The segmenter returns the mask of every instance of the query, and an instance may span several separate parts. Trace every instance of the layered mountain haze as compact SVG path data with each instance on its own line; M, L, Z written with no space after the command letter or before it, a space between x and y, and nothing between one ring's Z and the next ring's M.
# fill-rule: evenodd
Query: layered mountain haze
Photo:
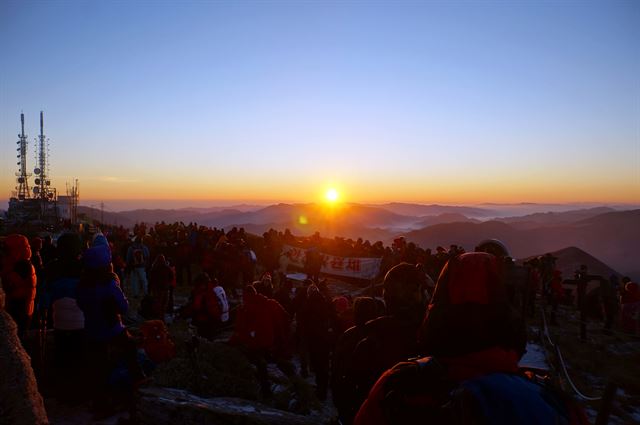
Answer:
M569 247L561 250L550 252L556 259L556 268L561 272L564 279L571 279L574 275L575 271L579 270L582 265L586 265L588 270L589 274L608 278L612 275L616 275L620 277L619 273L598 259L577 247ZM534 257L530 257L522 260L524 262Z
M533 228L541 226L549 226L573 223L581 220L590 218L598 215L616 211L615 209L608 207L594 207L596 208L583 209L558 212L551 212L535 213L522 216L508 217L500 218L500 221L512 224L516 227L524 229L527 228Z
M554 251L573 246L577 247L596 257L622 274L627 274L635 278L640 277L640 272L638 251L640 238L640 210L612 212L574 222L550 225L543 223L536 227L519 228L516 223L507 224L501 221L491 221L480 223L455 223L434 225L423 229L407 233L406 238L422 246L447 246L452 243L461 245L468 250L473 249L479 241L489 238L499 239L508 246L514 258L522 258Z
M433 216L445 214L459 214L471 218L486 219L498 215L499 211L489 208L482 208L462 206L452 206L433 204L427 205L404 203L386 203L388 204L370 205L372 207L381 208L401 215L412 216Z
M508 246L514 258L524 258L573 247L580 249L597 258L620 273L640 277L640 267L637 254L640 237L640 209L617 210L611 207L578 208L568 211L566 205L562 210L496 218L506 212L493 204L490 208L393 203L380 205L345 204L333 206L318 204L281 204L264 207L234 207L165 209L143 209L124 211L116 213L81 207L78 211L98 221L104 214L104 221L109 224L118 224L129 227L138 222L173 222L178 221L228 229L234 226L243 227L249 232L261 234L271 228L279 230L290 229L294 234L305 236L318 232L327 237L337 236L389 243L400 235L424 248L457 244L471 251L482 239L497 238ZM529 212L545 207L536 204L525 204Z

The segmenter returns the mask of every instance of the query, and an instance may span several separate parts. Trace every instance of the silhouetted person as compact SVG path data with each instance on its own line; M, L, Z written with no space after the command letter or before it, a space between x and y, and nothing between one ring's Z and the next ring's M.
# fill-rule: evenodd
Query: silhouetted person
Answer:
M254 287L250 285L243 289L243 303L238 312L234 332L229 341L230 344L238 346L245 352L248 358L257 368L257 376L261 386L261 392L264 397L269 397L271 393L270 383L268 379L267 366L268 362L275 362L286 375L293 375L293 368L290 363L289 317L285 310L275 300L269 299L257 293Z
M169 300L169 293L174 281L175 277L174 271L169 265L164 255L160 254L156 258L149 272L149 292L153 301L153 306L150 317L145 317L148 319L159 319L164 321L164 313L168 310Z
M6 295L6 309L18 326L18 335L25 344L26 333L29 328L34 311L34 302L36 294L37 277L35 269L31 262L31 250L27 237L17 234L11 234L4 241L5 252L4 250L1 278L4 291Z
M54 347L55 381L58 391L58 398L76 399L81 395L79 391L82 381L84 361L85 317L77 302L77 290L82 272L82 263L80 259L82 244L79 235L72 233L64 233L57 239L58 251L58 258L48 264L45 270L46 279L43 303L44 315L49 310L52 314L55 343Z
M148 292L148 284L146 272L146 269L150 256L148 247L144 245L140 236L138 236L132 245L128 248L126 257L127 265L129 269L129 280L131 287L132 293L134 297L144 297Z
M509 305L500 262L494 255L481 252L473 252L451 258L440 275L435 292L420 330L420 347L429 356L415 360L402 362L385 372L376 383L358 412L354 423L358 425L468 423L542 424L561 423L588 424L583 412L577 404L565 400L563 395L518 373L518 362L525 350L526 334L524 323Z
M358 343L354 351L350 368L348 372L349 379L356 383L353 393L360 401L365 399L370 389L381 374L397 362L418 355L418 349L416 335L423 318L426 305L426 276L421 268L407 263L402 263L389 270L384 279L384 291L383 295L387 310L386 315L370 321L365 325L366 336Z
M95 386L92 392L94 403L94 411L97 417L109 415L112 411L114 399L124 397L128 403L132 403L132 387L122 383L110 374L121 364L126 365L131 383L139 382L143 377L136 358L136 346L123 325L121 316L128 311L128 303L120 287L117 275L113 272L110 249L105 240L96 238L93 246L85 251L83 255L84 269L77 288L77 304L84 313L87 342L87 352L86 361L90 365L91 381Z
M352 355L357 345L366 335L365 323L378 317L378 308L374 299L370 297L359 297L354 300L353 306L355 325L344 332L338 339L334 351L331 364L331 385L333 402L338 410L341 423L347 425L353 421L362 400L355 396L354 389L357 385L349 371L352 369Z
M299 314L299 320L304 323L302 337L302 341L309 356L309 363L316 379L316 394L321 401L326 398L328 387L329 361L329 357L331 349L331 341L330 330L334 321L333 309L330 301L325 298L316 285L310 285L307 289L307 300L304 308Z

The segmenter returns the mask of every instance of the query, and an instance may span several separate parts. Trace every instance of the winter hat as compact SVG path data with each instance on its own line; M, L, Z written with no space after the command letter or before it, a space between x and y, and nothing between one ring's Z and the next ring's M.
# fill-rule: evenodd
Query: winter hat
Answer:
M475 249L476 252L483 252L495 255L496 257L503 258L510 257L509 251L505 244L500 241L496 239L486 239L481 242Z
M82 243L78 234L72 233L65 233L58 237L57 242L57 246L59 254L61 258L77 259L82 251Z
M111 253L110 249L108 245L96 245L86 250L83 255L84 263L87 268L100 268L108 266L111 262Z
M92 244L93 247L97 246L102 245L108 246L109 244L105 235L101 233L97 233L94 238Z
M332 301L336 313L341 314L348 310L350 306L349 304L349 300L344 296L337 296L339 297L334 297Z
M10 234L4 241L7 252L5 262L8 262L12 264L20 260L30 260L32 254L30 246L28 240L25 236L18 234Z
M419 342L424 354L448 357L459 356L497 346L514 351L520 356L525 352L526 334L523 321L512 309L508 301L501 261L493 255L481 252L474 252L459 255L448 261L440 275L430 304L419 333Z
M383 295L384 300L387 307L387 312L392 315L409 316L413 317L415 314L419 314L420 321L424 313L424 308L426 304L425 293L427 283L426 276L421 267L404 262L397 265L390 269L385 276L383 283L384 290Z
M353 306L355 325L363 326L367 322L377 317L377 309L376 302L373 298L369 297L359 297L354 300Z

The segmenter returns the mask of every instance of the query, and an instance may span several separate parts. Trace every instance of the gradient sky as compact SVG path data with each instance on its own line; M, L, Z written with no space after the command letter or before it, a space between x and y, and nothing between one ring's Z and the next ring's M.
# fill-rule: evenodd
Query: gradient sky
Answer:
M168 199L234 201L317 201L328 186L337 186L345 200L360 202L410 201L429 203L522 202L640 202L640 1L494 2L167 2L32 2L0 2L0 199L7 198L14 186L15 153L20 112L24 110L31 152L38 129L38 111L45 110L45 131L51 142L51 181L64 193L65 182L80 179L81 200Z

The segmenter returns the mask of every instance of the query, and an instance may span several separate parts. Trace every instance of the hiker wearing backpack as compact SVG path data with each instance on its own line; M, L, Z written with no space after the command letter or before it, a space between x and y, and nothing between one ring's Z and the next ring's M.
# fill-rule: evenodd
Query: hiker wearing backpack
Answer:
M168 309L169 301L169 294L175 279L175 274L173 269L168 263L164 255L158 254L149 273L149 291L153 302L151 303L152 307L148 318L153 319L158 319L164 321L164 316Z
M145 296L148 292L148 284L146 272L146 268L149 261L149 249L144 245L140 236L137 236L133 244L128 248L126 258L127 266L129 269L129 282L131 286L132 293L134 297Z
M288 376L292 376L294 372L293 367L290 362L291 355L290 338L290 318L282 306L276 301L257 293L254 286L248 285L243 290L243 302L237 314L234 332L229 341L230 345L238 346L246 355L250 362L256 366L257 377L261 388L261 393L264 397L268 397L272 394L267 369L267 364L274 361L280 370Z
M43 316L47 317L50 311L52 315L55 341L54 346L55 381L59 396L74 398L81 397L84 360L84 327L85 321L84 314L77 303L77 288L82 271L82 261L80 257L82 250L82 245L79 235L75 233L63 233L57 240L57 247L58 257L48 264L45 268L45 290L42 299Z
M229 307L225 292L216 279L211 279L207 273L201 273L194 281L194 288L191 295L191 301L182 316L191 317L193 324L197 327L198 335L208 339L213 339L221 328L229 319Z
M85 320L86 348L86 361L89 366L90 381L94 386L91 390L94 403L93 409L97 417L104 417L112 413L115 399L126 397L126 404L133 404L132 390L136 383L145 378L136 360L136 344L126 330L121 317L128 309L128 302L121 289L117 275L113 272L111 252L105 237L95 238L92 247L86 250L83 255L84 267L76 290L77 304L83 312ZM119 372L126 369L126 376L114 374ZM125 379L124 385L121 376Z
M417 332L423 318L427 301L426 296L427 280L426 275L422 267L407 263L400 263L387 272L384 279L384 291L383 295L386 307L386 315L370 321L365 325L365 336L356 346L351 357L351 363L345 373L346 381L351 382L354 387L349 390L353 393L356 406L364 401L371 388L383 372L398 362L418 355Z
M331 302L323 295L314 283L307 288L307 299L303 311L300 312L299 317L300 322L304 324L302 331L302 343L309 357L309 364L315 376L316 390L316 396L321 400L325 400L327 395L329 376L330 353L331 353L333 336L331 331L335 324L335 315Z
M468 424L489 423L514 424L587 424L584 412L575 404L553 388L536 382L518 371L518 361L525 351L526 337L524 322L508 303L500 261L492 254L475 252L456 256L447 263L438 280L435 291L419 333L419 344L421 352L429 356L400 363L385 372L376 383L356 416L354 424L426 424L445 423Z
M361 399L356 398L352 390L357 383L351 382L352 377L348 374L351 366L351 357L357 345L366 335L366 323L371 320L375 319L378 315L376 302L372 297L359 297L354 300L353 310L355 325L344 332L337 340L331 361L331 386L333 402L337 409L341 423L346 425L351 424L362 401Z

